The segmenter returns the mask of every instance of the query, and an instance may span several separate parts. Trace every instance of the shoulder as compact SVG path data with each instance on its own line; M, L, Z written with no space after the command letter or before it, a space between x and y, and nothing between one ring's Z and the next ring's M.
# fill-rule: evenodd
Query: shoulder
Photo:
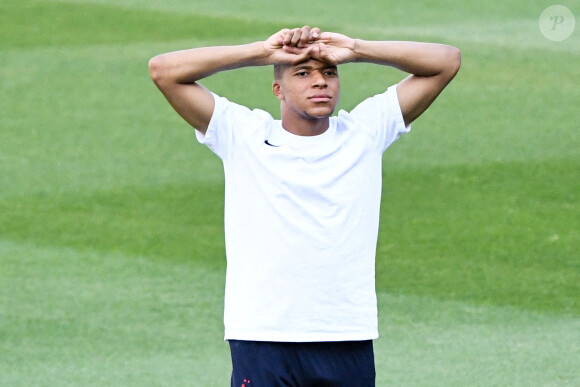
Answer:
M261 109L252 109L244 105L231 101L225 97L212 93L215 101L214 116L225 114L232 115L241 115L250 117L254 117L257 119L263 119L268 120L273 119L271 114Z
M228 149L228 154L235 148L243 147L253 142L257 139L262 141L267 138L268 134L276 121L269 112L261 109L252 109L239 103L233 102L225 97L212 93L215 100L215 107L205 137L201 138L201 142L210 145L223 147Z
M396 109L400 110L399 102L397 96L396 85L388 87L386 91L374 95L365 99L352 109L350 113L354 115L367 115L370 113L378 114L386 110Z
M385 92L377 94L366 99L349 112L339 111L339 125L345 128L349 128L364 132L375 142L379 150L383 151L402 134L410 131L410 126L405 125L397 94L397 87L394 85L388 88Z
M238 136L255 135L270 127L275 120L270 113L264 110L255 108L253 109L239 103L233 102L226 98L213 93L215 101L215 108L210 122L209 129L216 131L225 131L230 132L234 136Z

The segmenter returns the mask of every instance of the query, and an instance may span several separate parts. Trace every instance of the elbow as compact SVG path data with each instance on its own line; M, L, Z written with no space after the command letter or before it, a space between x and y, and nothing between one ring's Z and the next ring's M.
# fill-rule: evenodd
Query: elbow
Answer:
M455 76L459 70L461 66L461 51L457 48L452 46L448 46L446 55L447 59L446 61L448 65L447 66L447 71L451 78Z
M148 63L149 73L151 78L156 85L162 84L164 78L163 74L165 73L164 68L163 62L164 62L162 55L153 57Z
M193 83L195 80L186 73L184 75L184 65L180 63L179 57L171 54L161 54L150 59L148 64L149 72L151 78L157 87L163 90L173 87L177 85Z
M173 64L170 57L165 54L161 54L150 59L148 65L149 73L151 78L157 87L161 89L171 86L173 84L177 83L177 81L174 62Z

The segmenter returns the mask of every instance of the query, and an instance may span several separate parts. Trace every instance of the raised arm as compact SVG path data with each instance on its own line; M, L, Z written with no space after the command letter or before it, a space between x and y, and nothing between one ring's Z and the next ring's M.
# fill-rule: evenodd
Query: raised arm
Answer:
M305 27L300 29L284 29L271 36L266 40L242 45L205 47L167 53L152 58L149 63L149 71L153 80L175 110L190 124L204 134L207 129L214 109L214 100L210 92L197 81L219 72L243 67L267 65L278 63L297 63L309 57L309 44L320 36L320 29ZM287 47L298 48L296 52L287 49Z
M405 123L409 124L421 115L433 102L449 82L453 79L460 67L461 59L459 50L454 47L442 44L396 41L370 41L358 39L352 39L343 35L334 33L322 33L316 49L312 55L317 56L322 60L336 64L351 62L366 62L395 67L411 75L398 84L397 91Z
M433 102L441 92L454 77L459 69L461 61L460 53L457 48L446 45L429 43L409 42L378 42L357 40L356 48L359 61L371 62L395 67L411 75L399 83L397 87L397 92L405 123L409 124L421 115Z

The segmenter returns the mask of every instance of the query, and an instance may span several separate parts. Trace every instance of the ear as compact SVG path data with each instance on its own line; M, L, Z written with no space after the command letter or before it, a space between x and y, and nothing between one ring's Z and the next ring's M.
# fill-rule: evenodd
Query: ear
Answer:
M282 89L282 87L280 83L280 80L274 80L272 84L272 90L274 94L279 100L283 100L284 99Z

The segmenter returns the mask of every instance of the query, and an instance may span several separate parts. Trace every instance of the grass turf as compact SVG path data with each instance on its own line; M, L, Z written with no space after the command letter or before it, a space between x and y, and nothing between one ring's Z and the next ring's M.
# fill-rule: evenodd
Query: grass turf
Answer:
M377 271L382 339L376 342L378 385L578 385L580 259L578 193L579 142L577 132L578 34L561 44L545 40L536 25L544 3L505 2L499 9L479 2L465 2L457 7L423 2L407 6L370 1L356 8L342 1L323 13L319 3L294 2L282 18L262 18L263 13L277 14L268 2L197 2L175 1L170 6L135 0L99 2L1 2L0 157L0 371L3 385L228 385L229 362L221 324L224 264L222 225L223 177L218 159L196 143L191 130L172 112L147 77L147 58L164 51L198 45L244 42L262 38L285 23L312 23L369 38L401 38L444 41L461 47L464 65L458 77L435 104L385 156L385 182ZM277 103L270 93L270 69L246 69L209 78L205 85L237 101L277 112ZM349 64L340 70L344 85L341 107L349 109L360 99L402 78L396 70ZM300 6L314 7L304 21Z

